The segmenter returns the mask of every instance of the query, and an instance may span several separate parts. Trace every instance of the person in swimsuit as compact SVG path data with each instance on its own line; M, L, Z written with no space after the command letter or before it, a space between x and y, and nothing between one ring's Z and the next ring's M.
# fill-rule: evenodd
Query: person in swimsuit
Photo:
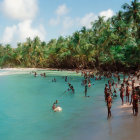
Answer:
M111 112L112 100L111 96L109 95L107 99L107 103L108 113L108 118L112 117L111 116Z
M138 111L138 95L134 92L132 96L133 102L133 115L136 115L137 117Z
M36 71L35 73L34 71L34 77L38 76L37 75Z
M87 85L85 85L85 97L87 97Z
M55 102L52 107L53 111L56 107Z
M107 101L108 92L109 88L108 90L108 85L106 83L105 85L104 93L105 97L105 101Z
M129 104L129 100L130 90L129 84L127 84L126 89L126 104L128 102Z
M120 92L120 96L122 101L122 106L124 102L123 97L124 99L124 86L125 85L121 84Z
M67 76L65 76L65 82L67 82Z
M118 74L118 85L120 82L120 76Z

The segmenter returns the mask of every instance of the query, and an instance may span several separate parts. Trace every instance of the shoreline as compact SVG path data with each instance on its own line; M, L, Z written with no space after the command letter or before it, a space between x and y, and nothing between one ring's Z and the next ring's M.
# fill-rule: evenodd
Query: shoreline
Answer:
M10 75L21 74L26 74L30 73L31 75L31 73L36 71L36 72L40 74L40 72L45 72L45 71L50 73L50 72L54 73L55 72L66 72L71 75L72 74L79 74L77 73L76 73L76 69L71 70L73 69L63 69L49 68L0 68L0 76Z
M52 68L24 68L20 67L18 68L0 68L0 70L4 70L13 71L17 70L22 71L28 71L32 70L30 71L39 70L47 70L45 71L49 70L47 71L51 70L54 71L52 70L57 71L71 71L69 72L82 71L83 70L89 72L90 71L95 72L99 71L95 69L79 69L81 70L77 69L66 69Z

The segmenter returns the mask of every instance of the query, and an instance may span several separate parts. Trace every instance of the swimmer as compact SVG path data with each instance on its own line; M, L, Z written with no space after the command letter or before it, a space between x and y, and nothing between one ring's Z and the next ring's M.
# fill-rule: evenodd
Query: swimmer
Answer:
M52 107L53 111L56 107L55 102Z

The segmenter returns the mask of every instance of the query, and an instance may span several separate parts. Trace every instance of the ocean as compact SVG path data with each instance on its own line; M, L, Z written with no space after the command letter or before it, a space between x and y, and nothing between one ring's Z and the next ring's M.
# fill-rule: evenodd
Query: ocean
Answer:
M88 90L87 95L91 97L84 97L84 88L81 84L82 77L74 72L60 71L39 71L36 73L46 72L46 77L41 77L39 74L36 78L28 71L20 73L16 70L13 74L11 71L6 71L2 70L4 71L0 71L0 140L113 140L126 140L133 139L137 140L140 136L139 132L140 126L140 119L139 115L136 117L132 115L132 107L128 105L121 106L121 102L118 90L117 91L118 97L115 99L113 99L112 108L112 117L107 121L107 110L106 103L104 97L104 87L107 80L96 81L92 78L92 86ZM62 107L62 112L56 112L52 111L52 105L58 99L58 105ZM73 85L75 90L74 94L67 90L68 88L68 82ZM67 75L68 77L68 81L67 83L63 77ZM52 78L56 78L56 82L52 82Z

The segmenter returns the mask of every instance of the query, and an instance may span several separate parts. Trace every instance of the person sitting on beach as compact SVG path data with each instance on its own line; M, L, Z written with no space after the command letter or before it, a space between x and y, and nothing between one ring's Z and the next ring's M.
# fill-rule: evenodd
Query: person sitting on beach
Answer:
M107 99L107 103L108 113L108 118L112 117L111 116L111 112L112 100L111 96L109 95Z

